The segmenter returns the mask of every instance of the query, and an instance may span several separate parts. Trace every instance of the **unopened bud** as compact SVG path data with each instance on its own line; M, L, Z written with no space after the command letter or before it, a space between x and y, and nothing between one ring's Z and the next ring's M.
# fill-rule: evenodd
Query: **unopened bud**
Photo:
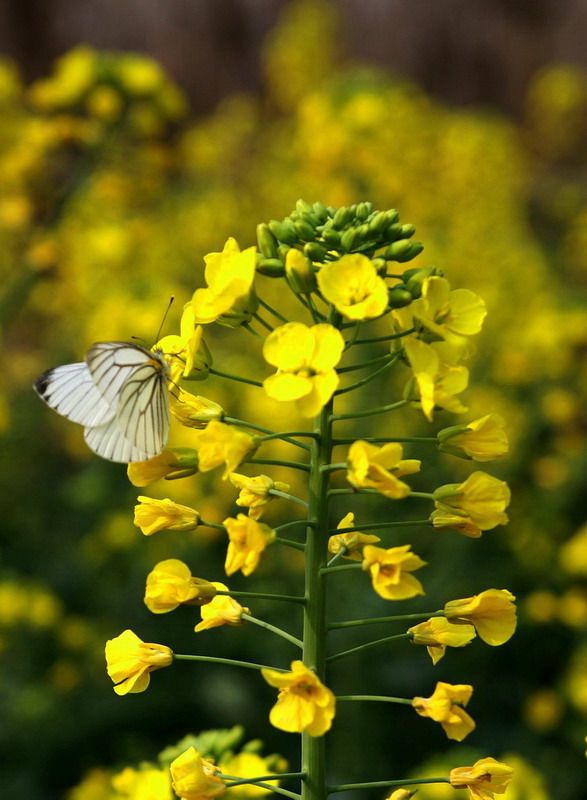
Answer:
M277 257L277 241L266 223L262 223L257 226L256 230L259 249L266 259L272 259Z
M378 275L381 277L385 277L387 270L387 263L384 258L378 257L372 259L372 263L376 270Z
M269 229L279 242L290 245L296 244L298 240L295 229L292 224L276 221L278 220L271 220L268 224Z
M362 242L362 237L359 228L354 227L344 231L341 237L341 246L345 251L350 252Z
M388 300L391 308L400 308L409 305L413 300L413 298L409 291L402 285L397 285L391 289L388 294Z
M340 245L341 237L340 233L333 228L329 227L324 229L322 233L322 237L324 241L328 247L335 248Z
M319 202L314 203L312 208L313 212L319 221L319 222L323 223L327 220L328 216L328 212L326 207L322 202L318 201Z
M365 221L373 209L373 204L370 202L362 202L357 205L355 214L356 218L362 221Z
M304 245L304 252L310 260L314 261L323 262L327 251L319 244L315 242L309 242Z
M405 224L401 226L401 230L402 238L411 238L414 234L416 229L414 225L410 224Z
M278 258L262 258L257 262L256 271L259 273L272 278L282 277L285 273L285 268L283 262Z
M298 294L308 294L315 290L316 286L316 281L311 261L299 251L295 249L291 249L287 255L285 269L288 280L293 291Z
M333 226L339 229L343 228L350 222L353 217L353 213L350 208L346 207L340 207L336 212L333 218Z
M307 221L301 220L294 223L294 227L297 234L299 238L305 241L313 241L315 238L315 230Z
M431 266L423 268L415 268L407 270L402 274L407 287L415 299L421 297L423 282L428 278L442 273L439 277L442 277L443 272L435 267Z
M309 203L302 199L298 199L296 203L296 209L300 214L312 212L312 208Z

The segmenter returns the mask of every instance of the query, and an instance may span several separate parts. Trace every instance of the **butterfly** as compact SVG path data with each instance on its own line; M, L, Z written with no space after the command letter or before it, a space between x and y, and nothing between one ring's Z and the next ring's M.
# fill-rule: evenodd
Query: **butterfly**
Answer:
M96 454L108 460L123 463L147 460L161 453L167 444L170 422L168 381L171 375L163 353L159 348L151 351L137 344L113 341L96 343L88 350L85 361L56 367L45 372L35 381L34 388L43 400L58 413L72 421L83 425L85 441Z

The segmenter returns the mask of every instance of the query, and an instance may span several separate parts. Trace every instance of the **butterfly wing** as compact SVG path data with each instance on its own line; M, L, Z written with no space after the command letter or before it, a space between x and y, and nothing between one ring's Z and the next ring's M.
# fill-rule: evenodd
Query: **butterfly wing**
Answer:
M46 403L58 413L74 422L87 426L103 425L116 415L116 406L108 403L96 386L86 363L81 362L62 366L48 370L39 377L34 385L35 390Z
M124 385L137 368L157 359L155 355L141 346L125 342L115 341L111 342L99 342L93 345L86 354L86 362L95 385L102 395L106 402L117 407L120 393Z

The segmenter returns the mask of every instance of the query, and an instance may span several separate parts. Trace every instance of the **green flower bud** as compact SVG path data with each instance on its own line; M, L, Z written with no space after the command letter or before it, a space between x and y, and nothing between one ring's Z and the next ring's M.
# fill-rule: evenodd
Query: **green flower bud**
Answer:
M283 243L291 245L296 244L298 240L295 229L291 223L280 222L276 220L272 220L267 224L270 230L277 240Z
M386 226L387 222L386 213L381 211L376 213L374 217L369 221L369 228L377 234L381 234Z
M315 231L313 227L305 221L302 220L295 222L294 227L297 234L299 238L305 241L313 241L315 238Z
M362 202L357 205L355 214L356 218L362 221L365 221L373 209L373 204L370 202Z
M343 249L348 252L352 251L357 246L362 242L362 237L359 228L352 227L342 233L341 240L341 244Z
M373 259L372 258L372 263L376 270L377 270L377 274L381 277L385 277L387 270L387 263L384 258L378 257Z
M392 242L398 239L401 239L401 232L402 226L397 223L392 223L385 231L384 237L386 241Z
M277 257L277 241L271 232L267 224L263 223L257 225L256 231L259 249L266 259L272 259Z
M335 248L340 245L341 235L338 231L333 228L329 227L324 229L322 233L322 237L326 245L331 248Z
M319 221L319 222L323 223L327 220L328 216L328 212L326 207L322 202L318 201L319 202L314 203L312 208L313 212Z
M304 252L310 260L314 261L323 262L325 258L327 252L321 245L316 242L309 242L304 245Z
M401 230L402 238L411 238L414 234L416 229L414 225L409 224L405 224L401 226Z
M273 278L282 277L285 273L285 268L283 262L277 258L261 258L256 265L256 271L266 276Z
M328 206L327 209L326 208L329 217L332 218L334 217L337 211L336 207L332 206Z
M413 300L412 296L406 288L402 288L404 285L398 285L389 290L388 296L390 308L400 308L409 305Z
M399 212L395 209L390 209L384 212L388 226L395 224L399 219Z
M409 250L401 257L396 257L396 261L403 263L413 259L423 251L424 247L421 242L411 242Z
M332 221L333 227L340 229L344 228L353 218L353 213L350 208L346 207L340 207L336 212Z
M411 242L401 238L400 240L393 242L386 250L383 257L388 261L401 261L407 252L409 253L411 246Z
M292 289L296 294L308 294L316 289L316 280L310 259L304 256L299 250L291 249L287 255L285 267L286 274Z
M301 214L305 213L312 212L312 208L309 203L302 199L298 199L296 203L296 210Z
M415 299L420 298L422 291L422 287L424 280L434 275L441 273L440 278L443 274L443 271L431 266L424 268L415 268L407 270L402 274L407 287Z

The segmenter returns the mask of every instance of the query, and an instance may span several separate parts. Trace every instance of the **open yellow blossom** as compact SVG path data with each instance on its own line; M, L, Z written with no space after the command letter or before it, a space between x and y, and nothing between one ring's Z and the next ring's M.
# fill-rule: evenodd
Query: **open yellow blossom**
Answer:
M445 604L444 612L447 619L456 624L472 624L483 641L492 646L498 646L508 641L514 633L516 626L516 619L515 596L506 590L489 589L477 595L462 599L451 601Z
M155 613L165 613L173 610L181 604L198 605L203 605L210 602L216 596L216 588L214 584L204 579L194 578L186 564L179 559L168 559L158 563L149 574L147 578L144 601L149 610Z
M416 645L425 645L433 663L437 663L444 657L447 646L454 647L463 647L470 643L476 635L475 628L471 625L466 624L458 625L452 624L444 617L433 617L426 621L409 628L408 633L412 634L412 643Z
M477 761L473 766L463 767L452 769L450 773L450 784L456 789L469 789L471 800L493 800L495 794L504 794L513 776L512 768L492 758L485 758Z
M212 601L201 607L202 621L196 625L195 630L197 632L224 625L235 626L245 624L241 617L243 613L250 614L250 609L242 606L233 598L227 595L220 595L216 594ZM216 591L228 591L228 587L224 584L220 582L213 582L212 585Z
M508 517L505 510L509 503L511 495L508 484L482 471L475 471L463 483L443 485L434 491L434 499L436 507L441 512L461 515L467 517L482 531L489 530L498 525L508 523Z
M468 386L469 372L464 366L444 363L439 356L438 348L412 337L407 337L404 344L405 351L412 369L420 395L420 402L423 411L428 420L432 420L435 406L455 413L464 413L467 409L456 396Z
M187 531L194 530L198 527L200 520L200 514L192 508L176 503L169 499L160 500L139 495L138 502L134 509L134 523L147 536L163 530L170 530Z
M256 520L260 519L265 510L265 506L276 497L269 494L269 490L274 489L288 493L290 485L280 481L274 481L267 476L261 475L254 477L249 477L232 472L229 476L231 483L237 488L241 490L236 502L238 506L249 508L248 514L251 518Z
M184 477L195 474L198 470L198 454L193 448L172 448L168 447L155 457L143 462L133 462L128 464L127 473L129 480L134 486L141 487L149 485L164 478L169 480Z
M375 267L369 258L361 254L348 254L336 261L332 262L321 268L317 275L318 286L324 298L329 302L342 314L351 320L362 320L377 317L385 311L388 303L388 291L384 280L378 275Z
M291 662L291 672L285 673L266 668L262 669L262 675L268 684L279 689L278 698L270 713L269 720L276 728L289 732L306 733L313 737L321 736L330 729L335 713L335 696L301 660Z
M363 569L370 572L374 589L381 597L391 600L407 599L424 593L422 585L411 573L427 563L411 552L411 545L398 546L386 549L371 545L366 545L363 551Z
M230 473L244 461L256 448L254 438L246 433L222 422L214 420L208 424L205 430L197 431L194 435L199 461L199 468L201 472L209 471L225 463L225 468L222 478L227 479Z
M445 452L481 462L497 459L507 454L509 447L508 439L503 429L505 425L504 419L498 413L491 413L464 426L455 426L441 430L437 435L440 449Z
M350 531L343 533L334 535L329 538L328 547L329 554L337 554L343 547L345 550L344 557L360 562L363 558L363 549L365 545L379 542L380 538L374 535L363 534L358 531ZM338 524L337 529L352 527L354 522L354 513L350 512Z
M454 530L470 538L478 538L483 534L480 529L468 516L459 514L456 510L451 512L445 511L441 511L437 509L430 515L430 519L435 530Z
M178 796L184 800L210 800L223 794L226 789L226 784L215 774L220 770L212 762L204 759L192 746L185 751L170 764L170 769L173 789Z
M217 321L230 327L237 327L251 318L258 305L253 289L256 264L256 250L253 246L241 252L237 242L229 237L221 253L211 253L205 256L205 277L208 287L196 290L191 301L195 323L206 324Z
M225 563L225 570L227 575L231 575L240 569L244 575L249 576L258 566L261 554L269 544L275 540L276 532L267 525L259 522L243 514L238 514L237 518L226 518L223 523L227 530L229 542Z
M440 723L448 738L459 742L465 739L467 735L475 729L475 724L473 720L464 709L472 695L473 687L469 685L454 685L438 682L432 696L428 698L414 697L412 701L413 707L420 716L428 717Z
M173 654L170 648L162 644L145 643L133 632L128 629L117 637L107 641L105 651L108 674L115 684L114 691L119 695L142 692L149 686L151 671L170 665L173 660Z
M130 800L172 800L171 778L168 769L160 769L146 765L138 769L127 767L119 773L113 776L111 780L112 786L118 794Z
M210 352L202 338L203 330L201 326L195 326L193 307L188 303L184 308L180 324L180 335L173 334L164 337L153 347L162 351L169 366L172 380L176 384L181 378L203 380L208 377L212 359Z
M421 297L411 303L408 310L416 321L428 331L444 339L452 335L463 336L472 336L480 332L487 312L485 303L480 297L470 290L462 289L451 290L447 279L439 276L432 276L423 280Z
M175 391L170 394L170 410L172 415L184 426L202 430L213 420L222 420L225 413L220 405L204 397L191 394L180 387L176 387Z
M231 756L227 761L222 761L220 765L223 773L243 779L257 777L263 775L277 775L274 771L267 766L268 759L260 757L257 753L249 752L242 752ZM254 784L244 784L233 788L228 787L226 796L232 800L256 800L271 791ZM279 779L262 781L270 785L279 786Z
M406 497L410 492L410 487L398 478L404 475L419 472L421 461L413 459L402 460L403 451L400 443L388 443L381 447L360 439L350 446L347 461L348 465L347 480L357 488L374 488L386 497L393 499L400 499Z
M344 340L339 330L325 323L310 327L298 322L291 322L276 328L267 338L263 347L264 358L270 364L278 368L277 373L268 377L263 383L266 393L273 399L280 401L295 401L299 413L306 417L315 417L332 396L338 385L339 379L334 367L338 364L344 349Z

